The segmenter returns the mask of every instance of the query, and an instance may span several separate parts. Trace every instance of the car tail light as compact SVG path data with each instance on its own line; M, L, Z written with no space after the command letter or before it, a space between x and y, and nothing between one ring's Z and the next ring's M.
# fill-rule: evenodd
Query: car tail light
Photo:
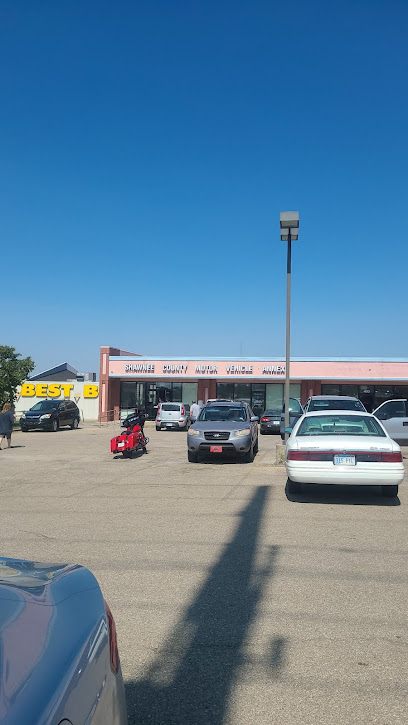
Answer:
M181 407L181 412L179 413L183 416L185 415L185 411L184 407Z
M261 420L263 422L270 422L270 418L268 417L262 417Z
M297 460L301 461L305 460L309 460L309 451L290 450L288 453L288 460Z
M387 463L396 462L402 462L402 456L401 452L384 452L381 454L381 458L382 462L389 462Z
M109 632L110 658L110 665L113 672L117 674L119 667L119 655L117 643L117 635L116 628L113 616L111 611L106 601L105 602L105 606L108 624Z

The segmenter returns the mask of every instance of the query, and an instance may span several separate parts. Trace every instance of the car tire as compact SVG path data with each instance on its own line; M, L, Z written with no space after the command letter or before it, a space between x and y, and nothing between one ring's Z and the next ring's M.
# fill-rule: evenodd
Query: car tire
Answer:
M265 435L266 432L261 430L260 429L260 434L263 435Z
M254 454L257 454L259 449L259 443L258 438L257 436L256 442L254 448Z
M188 450L188 461L192 463L197 463L198 461L198 454L194 452Z
M248 452L244 454L243 458L244 462L248 463L252 463L254 459L254 446L251 445L251 446Z
M51 427L51 431L56 432L58 431L59 427L59 421L56 419L52 421Z
M160 431L161 429L161 427L156 425L156 431Z
M288 493L291 494L296 494L300 493L301 489L301 483L292 481L293 480L288 479L287 488L288 486Z
M28 432L29 429L26 427L21 427L21 432Z
M77 418L75 418L72 423L71 425L71 429L77 429L79 424L79 419Z
M382 488L382 492L383 496L388 497L394 497L398 496L398 485L383 485Z

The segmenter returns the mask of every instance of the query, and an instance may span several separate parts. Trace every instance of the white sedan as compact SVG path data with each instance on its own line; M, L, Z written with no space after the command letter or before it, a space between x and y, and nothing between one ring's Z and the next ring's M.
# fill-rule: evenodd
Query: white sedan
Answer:
M382 424L373 415L357 411L317 411L304 414L295 425L286 444L285 461L288 478L288 489L290 493L299 492L301 483L357 485L381 485L384 496L396 496L398 492L398 485L403 481L404 473L401 450L398 444L390 438Z

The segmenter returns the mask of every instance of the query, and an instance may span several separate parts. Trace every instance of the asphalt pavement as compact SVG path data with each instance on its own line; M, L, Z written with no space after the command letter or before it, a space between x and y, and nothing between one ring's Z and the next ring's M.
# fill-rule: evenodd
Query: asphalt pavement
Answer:
M260 449L253 464L219 461L191 464L187 462L185 432L156 430L148 423L149 454L127 459L111 456L109 442L115 427L90 425L75 431L13 433L13 449L0 451L1 554L42 561L82 563L96 574L116 619L123 673L126 683L130 725L368 725L403 725L407 722L408 640L407 611L408 487L402 483L399 499L385 499L377 487L304 487L300 496L287 495L285 468L273 466L276 436L260 436Z

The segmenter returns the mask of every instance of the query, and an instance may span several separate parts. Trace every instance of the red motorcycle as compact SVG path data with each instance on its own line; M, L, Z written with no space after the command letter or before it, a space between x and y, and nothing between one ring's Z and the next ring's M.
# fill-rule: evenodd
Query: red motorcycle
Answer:
M131 457L134 451L141 450L147 454L147 444L149 439L144 435L143 428L143 423L139 415L135 415L126 419L122 425L128 428L126 431L120 435L116 436L111 439L111 451L113 454L122 453L123 457Z

